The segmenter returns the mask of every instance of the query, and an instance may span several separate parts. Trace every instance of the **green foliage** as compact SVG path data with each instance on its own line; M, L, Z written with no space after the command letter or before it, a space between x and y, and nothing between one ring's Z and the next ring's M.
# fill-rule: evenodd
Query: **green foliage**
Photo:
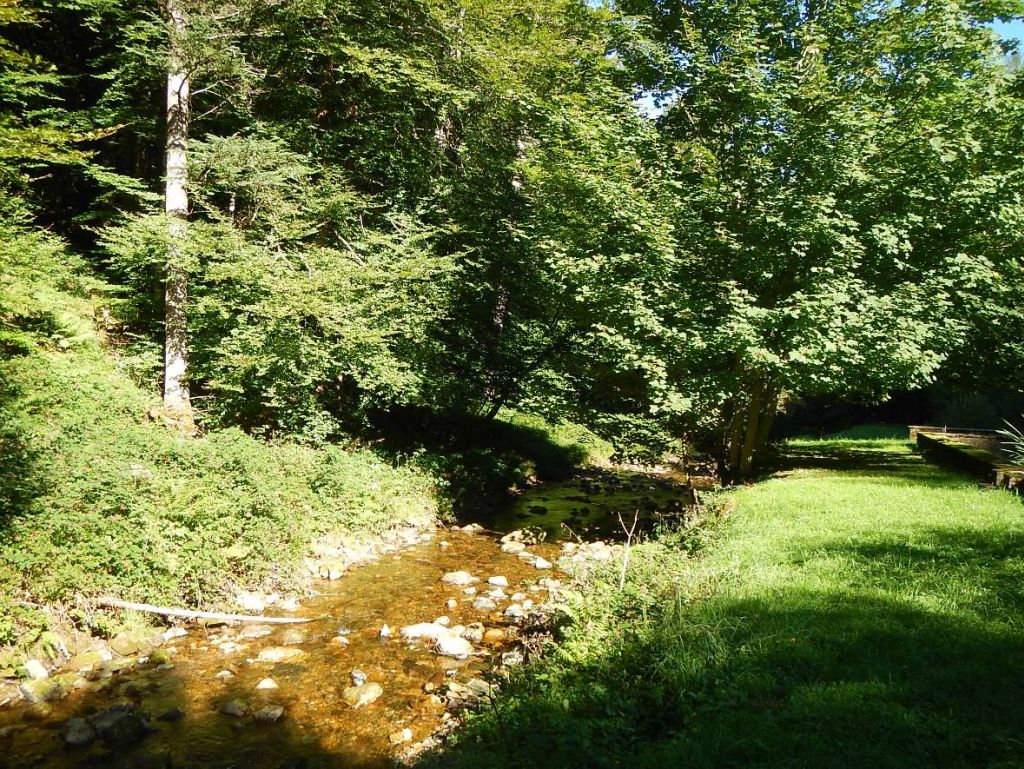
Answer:
M1012 460L1018 464L1024 465L1024 430L1013 424L1006 422L1006 429L998 431L1000 435L1005 438L1004 445Z
M18 290L5 293L0 317L8 349L0 366L0 579L5 599L0 608L2 643L42 618L10 603L17 600L71 603L78 594L110 593L133 600L212 605L229 603L237 585L296 586L302 557L316 536L344 531L378 532L408 520L430 521L438 511L430 478L407 467L397 468L370 453L331 447L318 450L292 443L263 443L234 428L210 432L199 438L181 438L161 424L154 396L134 385L100 346L93 322L94 302L58 289L59 282L76 283L66 251L55 240L11 226L2 238L4 282Z

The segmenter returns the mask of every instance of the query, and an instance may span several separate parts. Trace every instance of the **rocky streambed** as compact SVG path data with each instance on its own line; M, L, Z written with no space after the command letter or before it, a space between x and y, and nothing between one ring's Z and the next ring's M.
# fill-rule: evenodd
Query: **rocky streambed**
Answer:
M687 496L663 478L648 480L633 473L616 482L603 473L597 480L584 475L581 486L537 487L518 503L505 526L536 524L504 535L491 534L475 524L449 529L411 528L392 532L374 544L322 543L308 564L316 588L306 598L241 594L239 603L247 612L308 619L304 624L206 622L127 632L101 643L87 637L54 641L50 663L30 659L23 681L0 689L0 769L113 767L123 769L383 767L414 760L417 755L438 746L464 710L485 704L511 668L524 663L544 643L561 607L562 571L621 558L620 545L601 539L555 543L545 535L564 533L583 497L602 497L601 518L642 507L677 511ZM544 504L553 509L550 516L537 515Z
M489 695L504 669L520 664L530 655L529 635L542 630L558 610L560 583L552 566L560 554L558 545L534 544L527 535L514 534L503 541L472 526L468 530L406 531L399 545L370 563L318 582L319 592L288 615L312 619L309 623L284 626L258 623L173 626L162 632L148 631L123 635L98 648L78 651L62 671L20 683L26 698L0 709L0 767L25 767L339 767L384 766L433 746L461 711Z

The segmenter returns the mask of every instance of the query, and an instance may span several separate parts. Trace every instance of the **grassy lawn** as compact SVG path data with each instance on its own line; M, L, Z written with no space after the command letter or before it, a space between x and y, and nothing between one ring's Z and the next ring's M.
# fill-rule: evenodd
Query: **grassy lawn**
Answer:
M574 621L558 656L515 683L494 713L483 716L445 759L461 765L876 767L1024 767L1024 504L1006 492L979 489L973 480L925 464L906 442L861 430L852 437L790 441L778 471L760 482L731 493L736 507L704 543L692 535L669 537L639 547L626 592L610 574L573 600Z

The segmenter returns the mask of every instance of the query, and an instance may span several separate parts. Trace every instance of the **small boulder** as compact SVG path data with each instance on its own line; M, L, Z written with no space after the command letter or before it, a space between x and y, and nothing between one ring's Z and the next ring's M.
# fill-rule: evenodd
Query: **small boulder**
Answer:
M438 654L451 657L458 659L464 659L474 653L473 647L469 641L461 637L452 635L438 638L435 647Z
M441 637L450 634L449 628L445 625L435 622L433 623L420 623L404 627L400 630L400 634L403 638L410 639L416 639L427 638L432 640L436 640Z
M277 663L294 659L303 655L304 651L296 648L274 647L268 647L261 650L256 658L257 662L270 663Z
M383 689L380 684L373 682L367 682L356 686L347 687L343 690L342 695L343 700L349 705L354 708L359 708L374 703L383 693Z
M74 748L87 746L95 740L96 736L96 732L92 724L86 718L75 717L67 720L64 724L61 730L61 734L62 738L67 745Z
M288 628L282 633L281 643L286 646L291 645L296 645L304 643L307 639L307 634L302 630L295 628Z
M243 717L248 711L248 705L243 700L237 699L231 699L221 705L220 712L223 714L236 717Z
M538 555L533 562L534 567L540 569L548 569L552 568L553 564L549 561L539 556Z
M22 682L19 686L19 690L25 700L32 704L38 704L48 702L59 699L66 693L63 687L56 681L52 679L36 679Z
M510 541L505 543L501 546L501 550L506 553L518 553L523 551L527 548L524 543L517 541Z
M254 640L269 636L275 631L270 624L245 624L239 632L237 637L240 639L250 640Z
M497 587L504 588L509 587L508 579L504 576L493 576L488 578L488 584Z
M465 586L479 581L478 578L465 571L457 571L444 574L440 580L444 583L459 586Z
M473 600L472 608L477 611L492 611L497 609L497 605L494 600L485 597L481 597Z
M284 712L284 707L279 705L267 705L257 710L253 713L253 717L257 722L266 723L273 723L279 720L282 716Z
M279 688L278 684L271 678L268 677L261 680L256 686L256 690L275 690Z
M41 680L49 677L49 673L45 665L37 659L29 659L24 666L25 672L28 678L32 680Z

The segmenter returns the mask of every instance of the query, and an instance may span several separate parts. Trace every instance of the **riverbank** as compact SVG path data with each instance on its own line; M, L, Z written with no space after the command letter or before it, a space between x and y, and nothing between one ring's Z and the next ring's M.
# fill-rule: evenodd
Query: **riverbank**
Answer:
M438 759L447 767L791 766L850 767L1017 766L1024 760L1019 736L1024 728L1024 595L1024 508L1012 494L979 488L973 480L926 464L904 440L862 434L860 439L790 441L775 474L726 495L731 514L709 530L675 533L633 548L626 587L620 591L616 565L590 577L585 589L569 595L571 623L555 655L523 676L488 713L481 714Z

